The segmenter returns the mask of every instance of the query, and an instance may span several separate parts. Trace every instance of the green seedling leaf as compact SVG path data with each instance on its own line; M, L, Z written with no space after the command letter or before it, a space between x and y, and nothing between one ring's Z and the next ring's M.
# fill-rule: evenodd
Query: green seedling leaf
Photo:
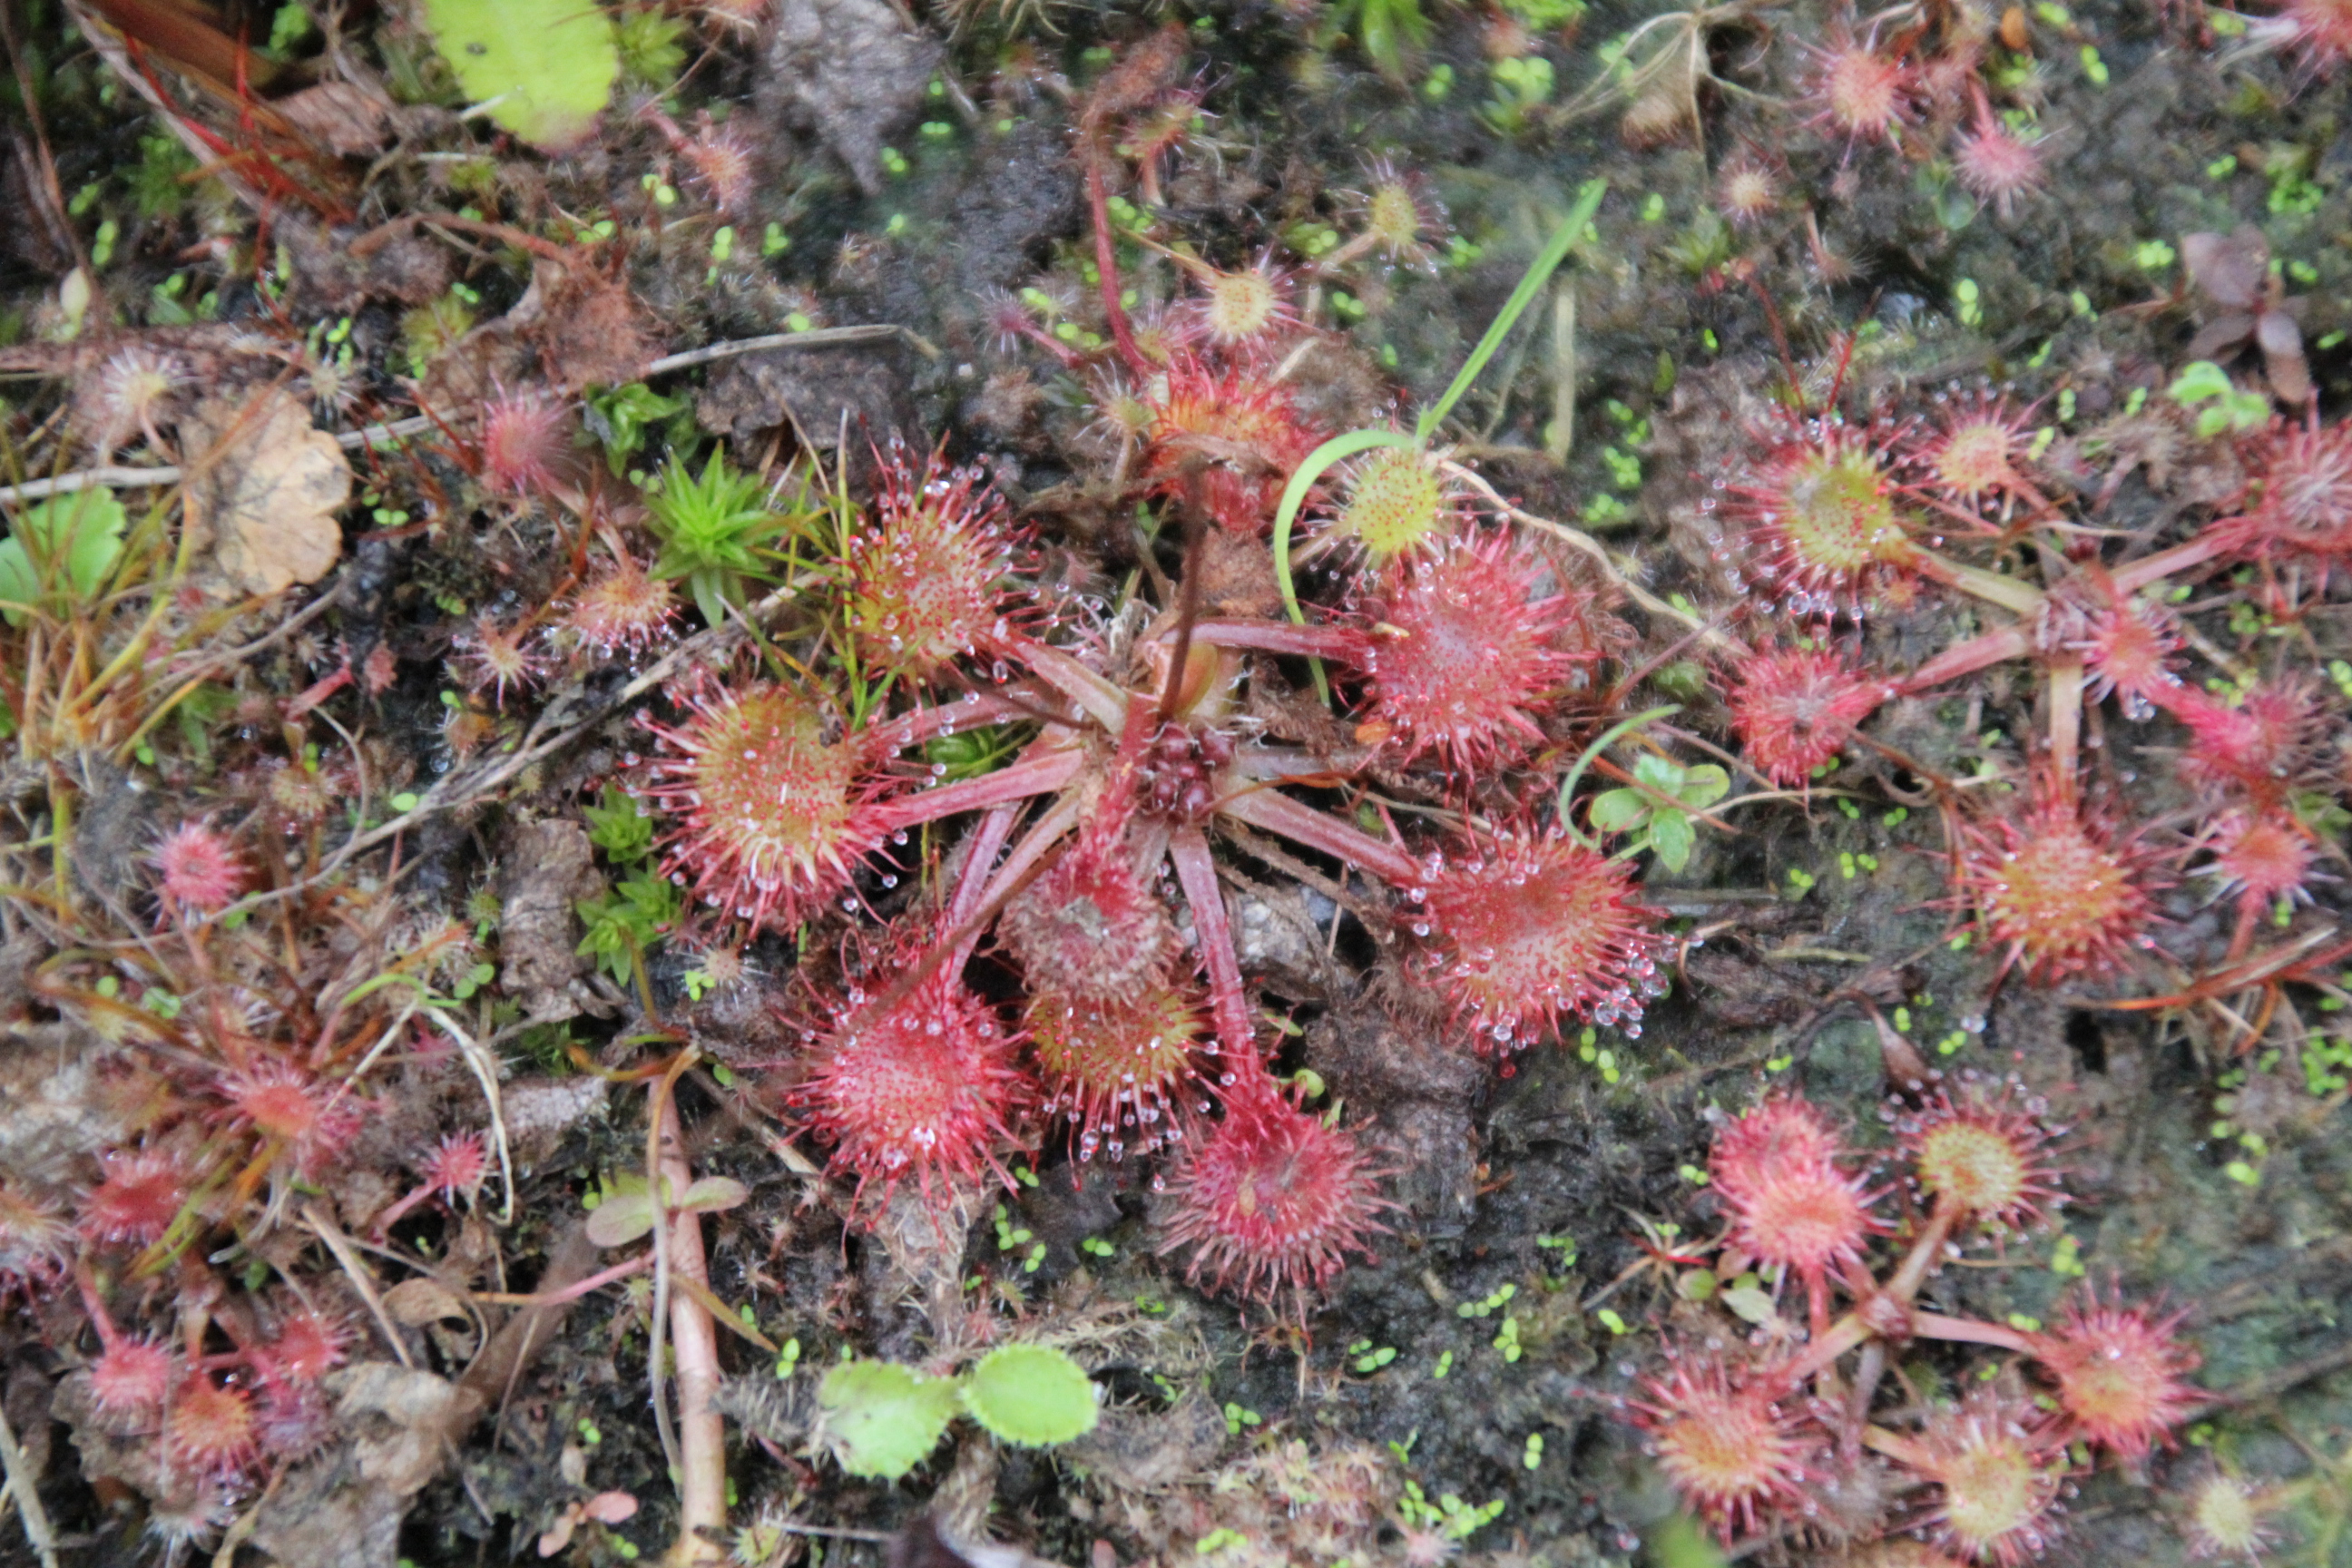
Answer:
M721 1176L706 1176L695 1180L672 1207L677 1213L709 1213L721 1212L738 1206L748 1200L750 1191L743 1184L734 1179Z
M1652 804L1648 797L1633 788L1622 788L1607 792L1594 798L1590 808L1590 823L1597 832L1620 833L1632 830L1650 814Z
M594 5L582 0L425 0L425 16L436 47L470 100L488 105L494 122L545 151L562 152L588 139L610 98L620 70L617 37L612 20Z
M47 589L79 605L93 600L120 561L128 519L121 502L109 491L89 489L37 502L19 512L8 539L0 542L0 601L11 606L35 605ZM26 611L12 607L1 612L11 626L22 626Z
M982 1426L1002 1440L1030 1447L1068 1442L1095 1427L1098 1412L1095 1386L1086 1373L1066 1353L1048 1346L1012 1343L988 1353L966 1374L961 1392L963 1406Z
M1652 819L1647 838L1660 863L1670 870L1680 871L1686 866L1696 840L1696 832L1688 816L1677 812L1661 811Z
M819 1386L820 1434L844 1468L854 1476L898 1479L923 1460L936 1446L958 1408L958 1382L953 1379L923 1379L904 1366L882 1361L853 1361L832 1368Z

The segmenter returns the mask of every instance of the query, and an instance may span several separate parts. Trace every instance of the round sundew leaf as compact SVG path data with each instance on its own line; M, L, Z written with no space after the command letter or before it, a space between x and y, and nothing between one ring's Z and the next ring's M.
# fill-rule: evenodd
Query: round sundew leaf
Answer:
M1095 1427L1098 1413L1095 1386L1083 1369L1064 1352L1044 1345L1013 1344L1001 1347L982 1359L965 1377L962 1388L963 1407L993 1436L1020 1446L1038 1447L1068 1442Z
M936 1446L957 1410L958 1384L954 1379L923 1379L904 1366L883 1361L853 1361L828 1371L817 1393L824 1436L844 1469L856 1476L889 1479L899 1479L923 1460Z
M544 151L562 152L587 139L610 99L620 68L616 31L610 16L577 0L425 0L425 16L435 43L469 100L489 105L495 122Z

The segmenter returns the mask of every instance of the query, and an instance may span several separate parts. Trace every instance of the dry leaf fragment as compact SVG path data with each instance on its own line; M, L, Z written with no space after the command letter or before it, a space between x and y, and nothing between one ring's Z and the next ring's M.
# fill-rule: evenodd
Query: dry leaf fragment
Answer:
M270 594L320 579L340 557L341 530L334 514L348 500L352 489L351 465L333 437L316 428L307 409L281 388L270 387L241 399L213 398L202 405L183 429L192 456L185 492L185 523L199 556L205 553L229 593Z
M464 1305L454 1292L431 1277L418 1276L399 1284L383 1292L383 1304L386 1312L394 1321L411 1328L467 1316Z

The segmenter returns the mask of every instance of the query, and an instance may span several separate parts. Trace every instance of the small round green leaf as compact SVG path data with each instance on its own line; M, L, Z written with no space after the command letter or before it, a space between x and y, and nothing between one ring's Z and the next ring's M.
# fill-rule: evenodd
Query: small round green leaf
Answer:
M1038 1344L1010 1344L988 1353L965 1376L962 1390L964 1406L976 1421L997 1438L1018 1445L1034 1447L1065 1443L1094 1428L1098 1412L1095 1386L1083 1370L1064 1352Z
M856 1476L891 1479L904 1476L930 1453L956 1412L957 1384L953 1379L922 1379L904 1366L884 1361L856 1361L839 1364L828 1372L818 1391L822 1436L845 1470Z

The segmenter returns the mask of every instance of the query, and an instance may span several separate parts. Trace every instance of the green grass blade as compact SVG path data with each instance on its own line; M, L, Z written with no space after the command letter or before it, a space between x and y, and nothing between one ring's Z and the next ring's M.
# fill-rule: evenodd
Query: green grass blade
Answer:
M1528 270L1444 395L1420 416L1415 427L1415 441L1424 445L1456 403L1465 395L1594 216L1607 191L1606 182L1597 179L1585 183L1575 204Z

